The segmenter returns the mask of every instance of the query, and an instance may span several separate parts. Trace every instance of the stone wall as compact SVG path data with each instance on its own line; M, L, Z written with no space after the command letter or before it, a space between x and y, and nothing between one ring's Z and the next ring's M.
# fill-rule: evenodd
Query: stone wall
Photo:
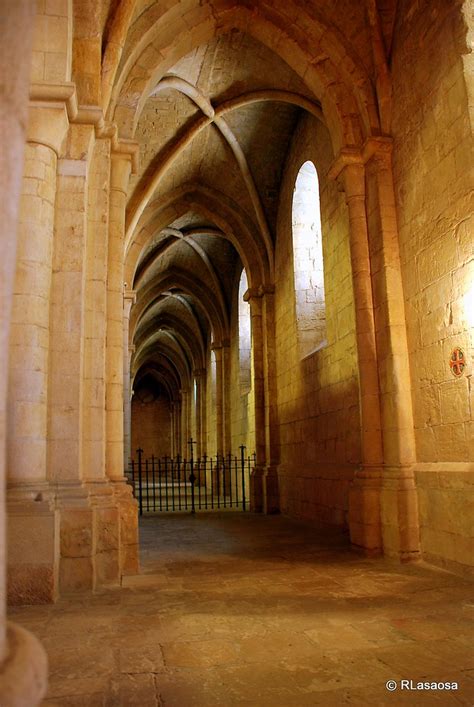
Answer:
M313 118L304 117L298 126L287 163L280 198L276 251L276 286L275 290L278 394L281 458L279 471L282 512L298 517L310 518L321 522L342 525L347 524L348 490L355 466L360 460L358 392L353 303L348 240L348 217L343 195L338 192L336 184L327 180L326 175L333 159L329 135L325 128ZM326 305L327 345L301 359L295 312L295 293L291 231L293 190L300 166L308 160L313 161L319 174Z
M449 3L439 0L429 3L409 0L397 31L393 61L393 102L394 168L410 359L417 456L416 480L418 489L422 551L425 559L449 568L464 571L474 564L473 528L474 442L473 399L471 380L474 309L473 209L472 205L473 167L472 128L469 117L466 83L472 76L465 75L466 31L457 2ZM462 347L467 358L465 371L458 379L454 376L449 365L450 353L457 347Z
M150 457L153 453L156 457L171 456L171 411L169 401L162 397L154 399L150 402L143 402L134 395L132 402L132 457L136 459L136 450L141 447L144 451L144 457Z

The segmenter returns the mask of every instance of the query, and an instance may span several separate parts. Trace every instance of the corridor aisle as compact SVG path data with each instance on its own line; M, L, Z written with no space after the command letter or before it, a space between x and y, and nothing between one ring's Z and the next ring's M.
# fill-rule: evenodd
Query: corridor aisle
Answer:
M285 706L327 705L472 705L474 701L474 606L472 582L421 564L404 566L385 560L365 559L350 551L346 535L270 516L231 512L145 518L141 523L142 575L126 579L123 587L62 599L55 605L17 608L11 611L14 620L35 632L46 647L50 662L50 685L45 707L139 706L144 707ZM459 690L427 691L400 691L400 680L458 682ZM385 686L390 679L399 683L392 693Z

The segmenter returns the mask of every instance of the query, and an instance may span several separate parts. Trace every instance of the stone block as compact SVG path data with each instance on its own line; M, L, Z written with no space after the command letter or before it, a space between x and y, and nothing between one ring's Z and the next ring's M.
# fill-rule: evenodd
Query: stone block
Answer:
M97 552L94 556L94 586L99 587L119 583L121 574L120 569L120 554L118 549L112 550Z
M95 551L99 553L118 549L119 545L119 512L117 508L108 508L96 507L94 511L95 537Z
M93 546L92 542L93 526L92 511L89 509L61 509L60 536L61 558L90 558L92 554L92 550Z
M56 568L53 564L29 563L23 562L20 564L10 564L7 573L7 600L9 605L17 605L44 604L54 602L57 597L57 590L58 580Z
M59 584L60 594L70 592L89 591L93 589L94 583L94 574L93 559L91 555L86 557L61 557L60 563Z

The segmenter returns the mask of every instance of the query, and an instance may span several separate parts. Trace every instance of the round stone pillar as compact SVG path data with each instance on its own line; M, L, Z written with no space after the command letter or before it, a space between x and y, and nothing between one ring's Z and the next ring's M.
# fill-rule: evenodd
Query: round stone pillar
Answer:
M374 310L371 281L371 269L365 199L365 169L363 164L350 164L344 167L343 175L347 206L349 211L349 237L354 295L359 381L359 394L361 437L361 466L357 471L350 491L349 520L351 539L354 546L360 547L370 554L379 554L382 550L382 543L380 513L380 489L383 460L377 356L375 333Z
M48 416L47 405L50 306L57 167L57 156L69 125L65 104L52 107L32 106L26 147L19 224L17 263L12 310L12 327L10 341L9 408L8 461L8 484L29 483L35 485L46 482L47 420Z
M212 350L214 351L216 366L216 379L215 383L216 389L216 401L215 405L216 411L216 448L217 454L223 455L225 451L224 446L224 383L223 354L222 345L212 344Z
M123 313L123 392L124 414L124 471L128 468L131 456L131 409L130 366L131 360L135 347L129 345L129 332L131 307L136 302L136 291L129 290L124 292Z
M114 480L122 480L124 476L123 472L124 446L124 400L123 391L124 369L124 326L123 279L124 257L125 212L128 184L131 172L131 157L128 153L113 152L111 164L108 265L107 294L107 339L106 362L107 377L106 386L106 470L108 478Z
M25 130L28 102L28 91L31 57L31 50L36 3L31 0L19 0L14 3L0 3L0 24L2 28L2 49L0 55L0 70L3 86L3 96L0 106L2 169L0 173L0 185L2 196L0 203L0 295L1 299L0 316L0 363L3 373L0 379L0 705L27 705L34 707L40 703L46 692L47 684L47 660L43 648L32 634L13 624L6 626L6 600L5 573L6 567L5 481L7 380L11 306L15 271L19 201L23 165Z

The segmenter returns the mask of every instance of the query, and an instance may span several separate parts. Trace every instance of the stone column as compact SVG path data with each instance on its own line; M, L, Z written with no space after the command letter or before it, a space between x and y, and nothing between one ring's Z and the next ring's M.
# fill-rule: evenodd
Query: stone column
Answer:
M330 171L330 177L336 178L342 173L349 211L351 256L356 314L356 332L359 366L362 464L355 477L350 494L350 529L352 542L373 554L381 551L407 560L419 556L417 500L413 469L415 449L402 283L399 256L398 236L390 157L392 141L388 138L369 139L361 151L349 149L343 151Z
M221 455L225 453L224 426L224 398L223 400L224 384L223 357L222 345L215 344L211 347L215 354L216 368L216 453Z
M22 704L36 707L45 695L47 686L47 659L41 646L33 635L16 625L6 623L6 591L5 572L6 568L5 507L4 491L5 485L5 462L7 379L11 308L15 268L17 237L17 223L23 161L33 29L36 4L30 0L18 0L16 3L0 3L0 24L3 28L0 52L0 68L3 86L3 96L0 102L0 123L2 127L0 138L1 167L0 172L0 190L2 194L0 205L0 321L0 363L4 374L0 379L0 705Z
M206 369L201 369L200 384L200 429L201 451L201 456L207 453L207 396L206 392L207 388L207 374Z
M180 389L181 401L181 441L181 452L183 456L188 457L190 432L189 415L190 408L189 403L189 391L186 389Z
M251 473L250 484L250 509L257 512L263 511L263 479L265 471L266 457L265 412L265 396L263 350L262 298L258 291L249 289L244 295L244 300L249 302L250 308L252 345L253 379L254 390L255 422L256 463Z
M344 186L349 213L350 230L349 235L354 296L359 380L359 397L361 428L361 465L357 471L350 490L349 517L351 541L355 546L360 547L370 554L379 554L382 549L382 542L380 518L380 481L383 462L383 456L380 413L377 349L375 337L374 305L372 296L371 273L366 208L365 173L364 164L348 164L343 171Z
M279 438L277 392L276 369L275 322L274 285L262 285L260 289L262 296L263 307L262 311L263 351L265 399L266 465L263 490L263 509L265 513L280 513L280 500L278 475L279 455Z
M381 515L384 553L394 555L405 561L418 558L420 553L417 495L414 473L416 453L403 287L402 283L397 222L391 160L392 140L379 138L369 141L365 147L369 233L369 243L372 267L372 278L376 309L375 324L378 357L384 461L381 500Z
M256 511L262 511L268 514L279 513L278 454L278 427L276 423L277 404L275 347L274 342L274 300L273 287L261 286L257 289L249 289L243 298L250 303L255 411L256 464L251 477L251 508Z
M123 480L124 402L123 394L124 364L124 319L123 282L125 216L127 190L132 164L130 155L113 151L111 166L109 233L107 296L107 375L106 398L107 424L106 470L109 479Z
M230 342L226 339L222 344L222 360L223 376L222 380L223 388L222 394L223 406L223 452L226 454L232 451L231 448L231 359Z
M174 428L175 432L174 441L174 452L175 456L178 454L182 455L181 434L181 404L179 399L174 401Z
M49 435L48 458L49 470L57 491L57 504L60 514L60 588L66 591L94 588L94 518L87 488L84 484L83 453L83 418L84 338L88 190L88 172L95 139L94 125L71 125L63 157L58 161L58 174L51 302L49 379Z
M12 323L10 346L8 445L7 450L8 482L9 602L14 603L35 603L55 600L58 588L57 556L57 515L49 490L47 466L48 411L47 406L51 278L56 192L57 157L69 125L66 104L59 101L48 106L31 105L30 112L19 222L17 262L12 308ZM41 548L34 540L42 537Z
M124 414L124 470L127 470L131 456L131 391L130 380L131 372L130 368L131 358L135 349L134 345L129 345L129 332L131 307L136 302L136 291L130 290L124 292L123 317L123 392Z
M170 453L171 457L176 457L175 438L175 402L170 399Z
M112 150L110 186L109 235L108 254L107 302L106 395L106 474L113 483L120 513L120 565L122 574L135 574L138 569L138 533L136 503L132 497L130 487L126 484L124 474L124 306L123 293L125 214L128 184L132 167L132 145L120 142Z
M196 423L195 427L196 431L196 453L197 457L201 457L203 448L202 431L202 389L203 375L204 371L201 369L197 369L193 371L193 376L196 383L196 390L195 411Z

